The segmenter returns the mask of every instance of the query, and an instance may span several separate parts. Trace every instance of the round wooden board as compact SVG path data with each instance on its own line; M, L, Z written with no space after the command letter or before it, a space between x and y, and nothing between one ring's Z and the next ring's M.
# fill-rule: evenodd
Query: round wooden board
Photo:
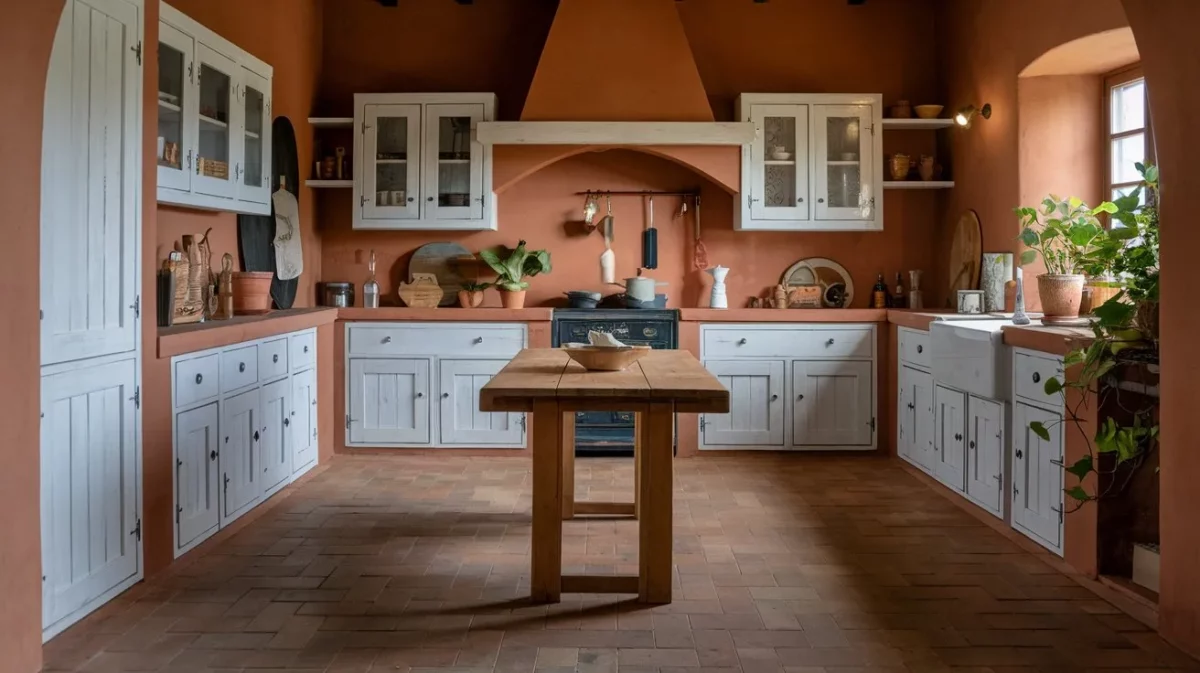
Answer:
M463 282L469 279L462 274L457 259L461 257L470 257L471 253L460 244L449 242L438 242L422 246L413 255L408 266L408 281L412 283L413 275L417 273L428 273L436 276L439 286L444 293L438 306L449 306L457 303L457 294Z
M948 299L951 306L957 306L957 291L979 289L982 253L981 225L975 210L966 210L955 225L949 256L949 292Z

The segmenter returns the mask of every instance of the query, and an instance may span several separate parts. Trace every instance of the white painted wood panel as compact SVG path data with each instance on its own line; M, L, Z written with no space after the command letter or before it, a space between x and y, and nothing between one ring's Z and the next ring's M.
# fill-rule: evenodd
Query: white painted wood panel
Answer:
M317 399L316 372L312 368L293 374L291 378L292 391L291 424L291 433L293 453L293 473L298 473L314 463L317 457L318 436L317 423Z
M223 439L221 450L222 498L221 526L227 525L258 502L263 491L263 478L257 446L261 437L260 398L259 390L250 390L221 402L221 432Z
M914 406L914 424L913 455L918 466L929 472L933 472L935 459L934 438L935 427L934 386L932 376L927 372L904 368L910 380L910 399Z
M968 400L967 431L966 494L974 501L988 511L1002 517L1003 456L1004 438L1004 405L996 401L970 396Z
M430 442L428 397L429 391L429 359L353 359L350 364L350 378L349 435L351 444L426 444Z
M291 408L292 390L291 381L283 379L260 387L261 432L258 444L263 479L262 486L264 499L283 487L292 473L292 453L289 438L291 431Z
M485 153L483 145L476 138L477 125L486 117L484 104L426 104L424 108L422 161L424 165L422 217L429 220L483 220L485 210L484 177ZM468 119L470 128L467 133L469 157L468 171L462 171L461 158L444 158L440 153L449 146L443 142L441 121L450 118ZM443 193L462 193L463 188L467 190L468 202L464 205L444 204L439 196Z
M134 399L137 371L136 360L131 359L43 377L41 385L41 515L43 570L43 626L53 630L57 623L93 606L93 602L139 572L138 488L137 415Z
M219 418L218 404L214 402L207 405L177 414L175 424L175 479L177 547L186 547L199 538L217 529L220 522Z
M706 329L702 335L703 351L706 358L743 357L792 357L810 359L868 359L873 357L874 344L873 337L874 333L872 327L836 326L806 327L762 325L732 325L716 329Z
M463 323L458 325L442 323L418 323L401 325L382 323L351 323L347 329L347 351L351 356L363 355L389 357L420 355L451 357L513 357L524 347L526 342L526 327L518 325Z
M764 446L782 446L784 442L784 415L783 411L784 365L783 361L753 361L707 360L704 365L730 391L730 412L726 414L708 414L701 416L703 445L710 447Z
M176 103L160 101L160 133L164 113L180 120L179 134L182 142L180 147L178 165L172 165L159 161L157 165L157 186L159 190L168 189L186 193L191 190L192 163L195 151L197 128L195 120L191 119L192 99L196 92L194 87L195 75L194 57L195 43L193 37L164 22L159 23L159 43L180 54L179 65L181 72L171 72L170 77L179 79L182 83L182 99ZM161 58L159 62L160 70L165 65Z
M259 378L265 382L286 375L288 371L288 341L287 337L260 342L257 347Z
M270 207L272 162L271 103L271 82L265 77L242 65L240 72L240 82L236 85L237 99L234 104L234 118L237 124L235 143L240 147L238 164L235 171L235 179L237 183L237 196L240 201L256 203Z
M916 456L917 448L915 444L915 411L916 407L913 394L912 368L900 367L898 371L899 384L897 398L897 456L917 466Z
M792 365L793 405L793 446L836 446L840 447L871 446L874 434L872 364L865 361L794 361Z
M489 122L480 123L478 130L479 141L486 145L545 144L612 145L744 145L752 142L756 136L754 124L739 122Z
M943 484L960 492L965 491L965 393L940 386L935 387L935 453L934 474Z
M874 114L871 105L831 105L819 104L812 107L814 147L814 192L817 199L815 206L815 219L822 221L855 220L868 222L875 220L875 192L878 188L873 177L875 173L872 122ZM842 119L857 120L858 156L842 163L843 156L833 157L830 149L836 140L831 138L830 122ZM848 187L858 190L859 198L851 205L839 204L835 198L836 191ZM845 179L839 183L833 178L844 174ZM857 166L841 166L853 162Z
M140 214L136 196L141 180L138 170L140 153L139 110L141 75L134 50L138 42L137 8L130 3L113 0L92 5L76 0L69 2L58 32L48 75L43 139L41 251L41 349L43 365L132 351L136 348L137 242Z
M809 105L753 105L750 112L750 117L758 132L751 146L752 190L749 195L751 216L754 220L781 220L802 221L810 219L809 176ZM786 139L775 139L767 128L769 123L782 126L785 120L791 123L794 135ZM782 161L773 159L770 155L772 148L767 146L769 142L780 142L792 156ZM786 205L773 196L777 194L789 194Z
M360 167L358 183L361 187L361 193L357 195L362 220L414 220L420 217L421 197L421 149L420 135L422 106L414 104L398 105L381 105L365 105L361 136L362 150L357 162ZM405 166L406 174L405 200L399 205L392 202L393 193L388 193L381 202L379 190L384 188L378 182L378 172L380 166ZM407 158L378 158L381 123L384 133L395 132L398 127L405 128L406 134ZM369 228L371 224L363 222L360 226ZM379 162L397 162L392 164L383 164Z
M1014 406L1013 479L1013 502L1012 519L1014 527L1061 555L1062 547L1063 471L1060 466L1063 456L1062 426L1058 415L1018 401ZM1043 440L1029 429L1029 424L1036 421L1043 423L1049 430L1049 440Z
M479 410L479 399L480 389L507 364L508 360L441 360L439 364L440 378L440 442L445 445L485 446L490 445L523 445L523 415L519 413L484 412Z
M199 194L233 200L237 194L237 184L235 170L242 148L236 140L236 123L233 112L236 108L236 94L235 89L241 69L231 57L216 50L203 42L204 36L197 38L195 55L197 78L198 97L203 98L203 91L207 86L214 89L225 88L204 83L206 77L217 78L228 87L220 95L228 107L226 119L216 121L225 123L224 127L203 120L199 121L199 133L198 156L220 161L228 163L228 172L225 178L207 176L197 169L192 178L193 190ZM199 100L199 106L216 105L213 101ZM200 109L201 118L205 116L205 110Z

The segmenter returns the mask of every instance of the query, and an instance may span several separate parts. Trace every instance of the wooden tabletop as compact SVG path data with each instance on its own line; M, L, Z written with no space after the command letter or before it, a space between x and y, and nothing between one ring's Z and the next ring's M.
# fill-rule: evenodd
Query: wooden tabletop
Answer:
M652 350L625 370L617 372L588 371L574 361L561 349L524 349L482 388L480 395L480 410L485 411L530 411L534 401L568 400L574 403L653 402L674 402L680 410L697 413L727 413L729 408L729 391L686 350Z

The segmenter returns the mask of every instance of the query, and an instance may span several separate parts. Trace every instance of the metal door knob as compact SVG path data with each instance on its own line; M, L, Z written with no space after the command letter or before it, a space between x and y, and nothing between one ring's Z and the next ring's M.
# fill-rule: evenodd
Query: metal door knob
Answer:
M973 441L969 441L968 445L970 449L975 449L976 447L976 445L974 441L972 440Z
M799 394L797 397L797 401L801 401L803 400L805 396L803 394Z
M448 398L450 397L450 393L448 392L443 392L442 397L444 398Z
M391 342L393 337L389 336L385 336L382 342L386 344Z
M274 363L278 363L279 356L277 355L279 354L274 354L272 357L272 362Z
M285 418L283 422L284 426L286 427L290 426L290 418Z
M218 455L218 454L216 450L212 450L209 455L210 461L215 461Z
M916 351L917 349L918 354L923 353L923 345L917 345Z
M198 385L202 384L203 378L202 374L197 373L195 379L195 383Z
M415 197L411 197L411 196L407 198L407 202L411 203L415 201Z
M1016 458L1020 459L1023 458L1023 453L1019 448L1015 453Z
M1032 380L1035 384L1036 383L1040 382L1041 376L1040 378L1040 373L1036 372L1035 371L1032 375Z
M253 435L253 440L257 442L260 438L260 435L258 431L255 431Z
M416 395L417 398L422 398L424 397L424 393L422 392L417 392Z
M770 401L774 401L778 400L778 397L780 397L776 394L772 394L770 399L772 400Z
M738 346L739 345L743 345L747 344L747 340L746 338L742 338L737 341Z
M829 338L826 343L826 346L832 346L835 342L834 338Z
M476 344L482 344L484 340L482 336L474 338L474 343Z
M824 198L819 198L818 201L818 203L824 203Z
M303 352L306 353L310 352L309 351L309 348L306 344L303 348Z
M961 441L963 438L961 434L956 433L954 436L955 440Z
M435 199L431 196L426 198L428 202L433 202L434 200Z
M803 203L804 199L802 197L798 197L797 199L797 203Z
M245 370L245 363L241 361L238 368L239 372L244 372Z
M912 403L910 403L906 406L911 410L915 410L915 405Z

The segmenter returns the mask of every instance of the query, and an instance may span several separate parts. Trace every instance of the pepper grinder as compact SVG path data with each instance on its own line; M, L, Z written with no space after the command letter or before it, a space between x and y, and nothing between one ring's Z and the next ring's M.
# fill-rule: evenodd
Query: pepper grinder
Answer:
M922 274L922 270L909 270L910 282L908 296L908 309L919 310L923 308L923 294L920 288Z
M368 266L369 272L368 280L364 283L363 294L364 308L379 308L380 292L375 273L376 265L376 260L373 248L370 253Z

